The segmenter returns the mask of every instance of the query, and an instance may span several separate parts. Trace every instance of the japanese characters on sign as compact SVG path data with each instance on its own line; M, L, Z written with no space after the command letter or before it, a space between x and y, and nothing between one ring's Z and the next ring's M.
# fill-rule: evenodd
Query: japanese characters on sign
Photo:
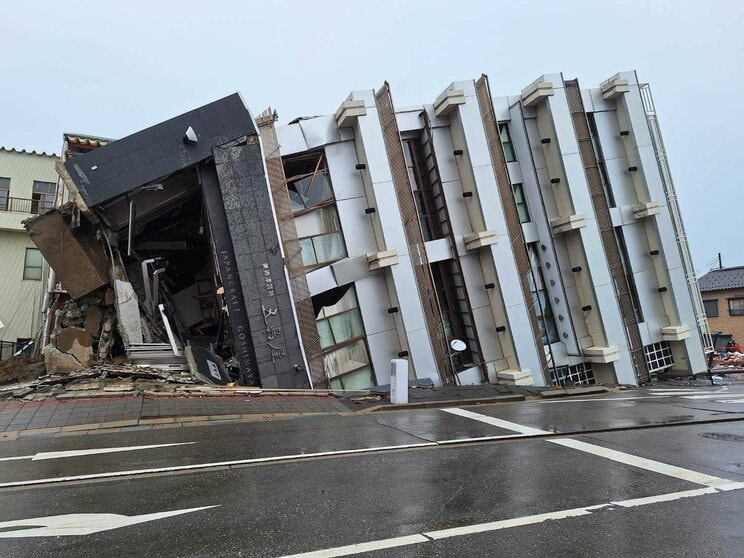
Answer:
M263 278L264 282L268 295L273 297L275 294L273 282L271 275L270 269L268 263L262 263Z
M263 303L261 307L264 319L264 323L266 327L267 344L271 350L272 362L276 362L277 359L285 356L285 349L278 337L281 336L281 327L278 325L273 325L280 320L277 316L278 308L267 308Z

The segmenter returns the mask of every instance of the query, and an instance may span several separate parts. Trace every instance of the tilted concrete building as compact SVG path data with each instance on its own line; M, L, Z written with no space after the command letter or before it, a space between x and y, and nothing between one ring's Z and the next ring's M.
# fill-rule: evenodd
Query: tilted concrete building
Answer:
M352 93L333 115L297 119L280 127L270 109L254 120L236 94L70 160L61 170L73 203L62 216L44 218L71 224L72 237L88 236L77 253L88 260L92 272L76 285L75 299L113 288L118 328L128 355L136 359L142 351L161 360L169 343L177 357L186 346L202 347L239 367L241 383L269 387L322 387L356 389L389 383L391 358L408 358L411 379L431 379L435 384L497 382L540 385L601 382L643 383L666 368L703 372L710 339L649 88L632 73L620 73L588 90L558 74L544 75L515 96L493 97L487 78L453 83L420 107L395 108L389 86ZM59 273L70 255L41 249ZM42 229L41 217L26 226L38 235Z
M333 386L346 388L388 383L390 358L409 358L413 377L469 383L492 381L542 384L602 381L636 384L667 368L701 372L706 370L705 351L711 345L650 93L633 72L618 74L594 89L583 89L560 74L544 75L515 96L493 97L486 78L453 83L426 105L393 109L389 88L352 93L334 115L297 120L270 133L272 114L264 114L263 136L267 157L281 155L292 209L279 228L289 231L287 252L300 245L308 294L314 300L343 298L334 306L326 306L316 323L323 368ZM332 321L340 303L347 317L338 336ZM465 342L467 350L455 353L449 346L454 337ZM345 366L337 367L338 351L345 355ZM316 335L309 324L302 337ZM279 190L281 176L271 186Z
M41 322L40 312L48 266L24 229L21 222L54 206L57 176L55 169L56 155L0 147L0 262L0 343L0 358L6 358L22 348L39 333Z

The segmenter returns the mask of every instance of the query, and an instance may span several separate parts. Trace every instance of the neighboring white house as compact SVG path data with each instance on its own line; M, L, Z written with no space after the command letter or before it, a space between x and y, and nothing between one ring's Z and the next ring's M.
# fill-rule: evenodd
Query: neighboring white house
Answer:
M58 177L55 168L56 156L44 153L30 152L0 147L0 262L0 340L2 344L2 358L7 357L16 347L18 343L35 337L41 326L41 304L45 290L44 286L48 273L48 266L24 229L23 221L54 206L55 195Z

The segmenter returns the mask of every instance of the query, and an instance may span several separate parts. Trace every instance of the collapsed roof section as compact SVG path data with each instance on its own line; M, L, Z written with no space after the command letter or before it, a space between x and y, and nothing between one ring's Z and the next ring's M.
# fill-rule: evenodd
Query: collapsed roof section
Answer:
M216 384L238 379L242 384L287 388L311 387L301 346L259 140L252 116L237 93L123 138L77 155L58 168L74 203L28 222L26 226L75 305L73 313L61 306L52 314L61 315L50 341L59 349L60 328L76 326L74 320L89 307L108 307L116 318L119 344L107 341L104 353L93 336L90 357L98 360L125 353L132 362L177 369L187 367L187 355L205 349L213 356L199 371L202 378L213 368ZM44 226L54 220L55 227Z

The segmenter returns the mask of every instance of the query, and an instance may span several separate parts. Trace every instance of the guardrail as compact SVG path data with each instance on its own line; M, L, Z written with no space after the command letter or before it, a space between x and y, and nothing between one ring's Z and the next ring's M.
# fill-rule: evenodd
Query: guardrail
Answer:
M30 214L37 214L48 208L43 207L41 200L12 197L7 197L0 199L0 211L25 213Z

